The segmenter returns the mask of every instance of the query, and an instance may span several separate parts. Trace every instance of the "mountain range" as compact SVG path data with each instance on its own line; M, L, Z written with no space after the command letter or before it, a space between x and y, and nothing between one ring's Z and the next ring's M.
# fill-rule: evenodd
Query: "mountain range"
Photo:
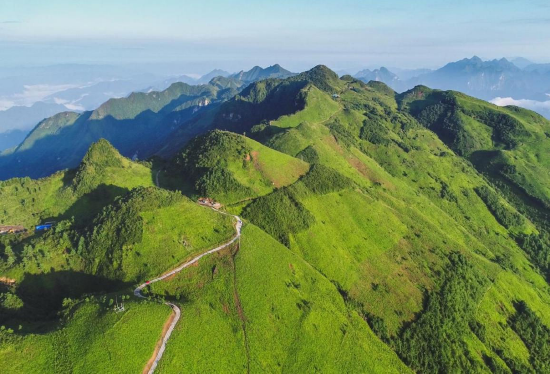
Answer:
M0 181L0 225L27 228L27 232L0 235L0 372L137 372L149 369L168 326L176 320L156 370L164 372L303 372L436 373L459 372L546 373L550 354L550 158L550 121L533 112L514 106L500 107L458 92L433 89L420 85L399 94L379 80L366 83L350 76L340 77L323 65L283 79L270 78L243 85L231 77L217 77L205 85L173 84L163 92L137 93L107 102L92 112L60 114L41 122L17 150L2 156L2 179L18 173L27 177ZM34 230L34 226L55 221L50 231Z
M474 57L447 64L439 69L423 73L413 77L407 76L402 79L384 67L373 72L366 70L358 72L355 77L367 82L371 80L380 80L387 84L397 91L402 92L419 85L424 85L434 88L460 91L484 100L491 100L497 97L508 97L518 100L526 100L547 101L550 90L550 69L544 64L526 64L524 60L515 60L522 68L504 58L498 60L484 61L475 55Z
M32 87L39 86L45 92L38 101L26 106L14 106L4 111L0 111L0 136L3 140L0 144L0 152L9 148L19 145L32 128L40 121L55 114L69 110L81 112L94 110L109 99L126 97L133 92L141 92L164 91L173 84L179 82L193 85L208 84L213 79L219 77L229 78L243 82L233 84L237 86L266 78L280 78L287 77L293 74L277 65L263 69L257 66L248 71L232 74L222 70L216 69L198 78L182 75L160 80L151 74L117 75L106 75L101 78L95 76L95 82L86 82L82 79L94 76L94 69L89 68L92 72L84 75L80 80L68 81L56 76L55 70L48 69L40 74L26 78L4 78L9 82L18 82L24 87ZM115 74L119 71L100 70L96 73ZM28 85L32 82L47 82L39 85ZM44 80L48 71L52 75L48 80ZM77 77L80 72L78 68L73 74ZM67 80L71 77L71 68L67 68L69 72Z

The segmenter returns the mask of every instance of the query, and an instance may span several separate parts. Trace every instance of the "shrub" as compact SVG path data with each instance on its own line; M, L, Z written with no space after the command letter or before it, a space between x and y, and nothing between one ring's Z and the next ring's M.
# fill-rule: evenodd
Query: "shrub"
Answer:
M289 235L306 229L312 225L315 221L314 217L297 199L291 187L287 187L278 190L268 195L259 198L246 207L243 213L243 217L249 220L264 230L285 245L289 246Z
M459 253L452 253L449 258L450 262L439 290L429 295L425 308L420 317L403 331L398 338L396 347L399 354L407 364L416 371L428 373L467 372L481 372L478 362L469 356L464 337L471 332L470 326L474 321L477 301L483 293L482 291L487 279L478 273L463 255Z
M352 187L354 185L353 181L337 172L333 169L320 164L314 164L311 169L301 180L312 192L319 194L326 194L332 192L343 190L343 189Z
M319 162L319 156L317 152L313 146L308 146L303 150L296 155L296 158L300 159L311 164L315 164Z
M491 212L500 224L507 228L524 225L524 218L520 214L503 205L500 198L497 193L492 190L486 186L482 186L474 189L478 196L483 200L487 207Z
M516 313L509 321L511 327L520 337L529 350L530 354L529 360L535 372L540 373L546 373L550 372L550 329L544 325L540 318L530 309L524 301L515 302Z
M114 204L106 207L100 215L94 220L93 231L88 234L88 247L84 257L87 261L88 271L93 274L100 274L113 278L117 277L116 271L122 263L122 247L138 243L142 241L143 223L140 212L168 206L184 199L181 194L152 187L146 188L141 187L133 190L125 197L120 199Z
M379 145L387 145L389 142L388 138L389 131L382 121L380 120L378 116L367 113L368 119L364 120L359 136L361 139L369 141L371 143Z
M196 190L202 195L212 197L218 200L221 195L231 194L235 200L241 200L254 195L254 192L248 187L244 186L236 180L228 170L220 167L216 167L209 170L198 179L195 184Z

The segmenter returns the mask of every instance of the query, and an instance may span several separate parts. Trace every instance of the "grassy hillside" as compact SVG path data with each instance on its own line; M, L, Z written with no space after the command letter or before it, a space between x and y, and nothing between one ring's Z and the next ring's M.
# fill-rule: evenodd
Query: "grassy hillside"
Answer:
M40 334L28 334L21 336L19 331L12 333L5 331L0 331L0 370L4 373L14 373L68 372L77 373L104 372L140 372L152 353L169 312L164 306L156 303L125 300L125 311L116 313L113 309L114 294L97 298L92 297L68 307L63 318L63 329ZM120 304L122 295L118 294L118 301Z
M35 180L28 178L13 179L0 183L0 192L2 215L0 219L0 224L7 225L24 225L28 230L33 231L33 226L45 221L69 219L73 217L78 220L91 218L116 197L124 194L136 186L152 186L154 177L152 169L145 164L135 163L123 157L106 140L100 140L92 146L77 169L60 172L46 178Z
M170 172L184 176L187 182L191 182L194 188L199 195L211 197L225 204L230 204L268 194L276 189L293 183L310 168L307 163L271 149L251 139L225 131L214 131L193 140L176 158Z
M535 113L516 107L499 107L456 92L446 92L430 90L423 87L418 87L399 97L401 105L417 118L425 126L434 130L455 152L468 158L478 170L484 173L496 183L502 183L522 200L534 198L539 200L543 208L548 209L550 205L549 173L550 161L547 155L550 144L550 122Z
M131 284L162 273L234 235L231 218L199 206L180 193L149 186L159 170L160 185L193 196L208 195L242 216L246 223L239 242L146 289L150 298L168 299L182 307L182 315L158 368L160 372L438 372L547 372L550 334L550 236L548 227L547 154L548 121L518 108L498 108L455 92L433 91L423 86L399 96L381 82L362 83L348 76L341 79L322 66L284 80L270 79L249 86L236 98L211 109L195 123L202 132L215 126L249 135L214 130L189 142L171 162L153 160L154 168L116 156L108 144L101 142L90 151L77 170L46 179L26 182L49 186L29 210L23 206L21 180L5 182L0 192L8 197L9 215L34 222L27 216L58 208L60 217L68 217L57 191L68 191L79 201L98 202L93 192L113 177L122 189L139 186L107 202L89 218L77 209L75 216L44 235L0 237L2 288L0 294L2 322L14 330L2 344L0 354L71 331L76 321L114 321L118 317L94 312L104 301L78 304L62 329L41 336L28 334L55 321L66 297L81 301L88 293L128 292ZM50 357L53 349L35 343L38 357ZM69 367L80 368L80 361L71 358ZM145 313L158 313L136 301ZM130 331L119 334L129 344ZM94 339L80 347L95 347Z
M241 372L248 369L252 372L304 372L313 369L322 372L408 372L396 355L371 332L356 312L347 307L335 286L302 259L251 224L243 229L243 237L238 253L227 252L201 261L200 265L168 281L154 284L151 291L184 302L182 312L185 317L174 333L173 339L159 368L159 372ZM257 285L257 279L262 279L261 292ZM192 360L186 358L182 351L187 352Z

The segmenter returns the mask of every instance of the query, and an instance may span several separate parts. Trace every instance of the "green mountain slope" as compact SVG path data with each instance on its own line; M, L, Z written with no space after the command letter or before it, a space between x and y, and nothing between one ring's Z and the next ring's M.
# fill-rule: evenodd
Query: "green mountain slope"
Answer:
M251 139L225 131L214 131L192 140L175 159L170 173L185 176L187 182L192 182L194 188L199 195L208 196L232 204L270 193L275 189L288 185L294 182L310 168L307 163L273 150Z
M189 316L175 332L173 343L168 349L160 370L167 373L180 371L239 372L248 368L252 372L306 372L313 366L320 372L407 372L406 368L392 351L376 338L356 313L345 305L335 286L299 257L251 224L243 229L243 239L237 253L230 253L207 259L199 268L191 270L192 277L179 277L173 282L152 286L153 292L189 300L182 312ZM222 344L215 331L223 331L225 338ZM180 354L187 351L195 360L188 360ZM261 290L256 286L259 279L263 280ZM204 325L213 333L206 335ZM220 300L220 294L227 296Z
M87 219L66 221L48 234L0 237L1 268L6 277L0 296L4 325L21 332L4 333L0 354L33 344L34 332L63 308L62 298L84 299L84 293L129 292L130 285L163 273L234 235L230 218L196 204L180 193L148 186L157 174L162 187L213 198L246 221L239 241L162 282L154 283L144 291L150 297L170 300L182 308L182 315L158 368L159 372L301 372L314 370L322 372L545 372L548 367L550 331L550 245L547 216L548 122L529 112L512 108L499 108L457 93L434 91L421 87L400 96L380 82L363 83L348 76L341 78L321 65L309 71L283 80L271 79L252 84L234 98L196 117L195 130L225 129L194 138L168 162L155 161L155 170L120 157L100 157L113 152L105 141L91 149L78 169L58 178L86 195L111 172L128 181L122 170L138 175L144 167L150 175L146 182L134 179L140 187L124 194ZM67 335L78 321L114 321L113 310L99 316L77 317L94 304L75 307L60 331ZM166 146L172 155L192 134L175 131ZM5 182L0 191L17 203L20 189L4 190L17 180ZM37 344L39 354L46 358L60 353ZM131 347L132 332L117 332L124 345ZM144 362L143 352L133 351L135 361ZM145 313L157 313L135 300ZM93 340L79 343L83 347L98 344ZM38 305L47 305L48 313L40 313ZM59 332L46 332L44 340Z
M527 364L529 358L513 347L521 341L511 328L497 334L493 327L515 315L514 301L523 299L542 315L547 313L547 284L543 277L525 266L532 260L544 275L545 267L526 247L520 248L522 236L536 235L542 228L517 212L478 172L446 146L435 133L427 130L405 111L401 111L393 94L378 84L369 85L347 80L347 90L339 94L340 109L323 115L317 109L307 115L308 108L288 117L279 128L271 129L265 144L297 157L304 157L333 169L311 179L325 185L347 178L354 183L335 183L336 187L315 190L304 180L252 202L244 210L243 215L298 253L332 281L336 283L352 305L357 305L375 330L402 354L404 360L414 368L429 370L490 370L488 362L499 367ZM437 295L445 294L444 287L458 287L460 293L452 296L453 302L468 299L475 300L470 306L466 304L457 323L468 327L457 331L450 341L445 340L415 354L408 354L407 344L418 346L432 343L430 334L423 337L415 332L429 319L432 333L448 334L445 329L446 320L431 314L431 309L424 310L427 300L433 299L438 308L454 308L448 302L436 300ZM500 299L507 308L483 318L475 316L480 307ZM469 326L479 323L500 337L484 343ZM454 266L460 266L464 275L446 280L441 274L454 271ZM477 288L463 281L462 277L479 277ZM461 354L449 358L445 350L460 350ZM543 293L538 295L528 292L529 284ZM519 293L513 296L508 292L513 283ZM329 177L336 170L342 174L341 178ZM424 313L426 317L404 329ZM429 366L425 366L429 357L436 357ZM326 102L334 100L322 93ZM495 343L500 339L510 345Z
M540 199L546 207L550 207L549 173L550 161L546 154L550 148L550 121L532 112L516 107L499 107L456 92L433 91L424 87L418 87L400 96L399 100L401 106L408 109L422 124L436 132L446 144L459 154L468 157L480 171L486 172L489 177L522 189L528 195Z
M107 139L123 154L128 157L136 156L143 159L154 153L175 129L197 116L209 106L235 95L241 83L227 80L214 80L208 85L191 86L183 83L175 83L163 92L134 93L125 98L109 100L94 111L80 114L72 113L62 113L42 121L14 151L6 152L0 155L0 179L23 176L42 177L63 169L77 166L91 144L101 138Z
M78 220L90 219L106 205L114 201L115 197L122 195L131 189L138 186L152 186L154 177L152 169L144 164L135 163L123 157L106 140L101 140L92 145L77 169L57 173L43 179L35 180L28 178L14 179L0 183L0 194L3 214L0 219L0 224L7 225L22 225L32 232L33 226L45 221L69 219L73 217Z

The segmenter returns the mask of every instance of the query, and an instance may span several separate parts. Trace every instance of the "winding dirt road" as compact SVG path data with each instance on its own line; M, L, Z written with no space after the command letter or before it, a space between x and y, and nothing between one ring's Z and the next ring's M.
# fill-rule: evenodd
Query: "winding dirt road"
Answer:
M140 292L148 285L165 279L177 273L199 261L203 257L221 250L239 240L241 235L242 221L239 216L233 216L237 221L235 226L236 234L231 240L215 248L201 254L195 257L191 260L185 263L165 274L157 278L148 281L138 286L134 291L134 295L141 298L147 298ZM147 364L144 369L144 373L152 374L155 370L165 350L167 341L168 341L175 327L181 316L181 309L176 305L166 301L165 304L171 307L174 312L174 316L170 317L172 321L161 338L161 344L156 348L152 358ZM221 214L228 215L230 214L211 208ZM158 185L158 172L156 177Z

